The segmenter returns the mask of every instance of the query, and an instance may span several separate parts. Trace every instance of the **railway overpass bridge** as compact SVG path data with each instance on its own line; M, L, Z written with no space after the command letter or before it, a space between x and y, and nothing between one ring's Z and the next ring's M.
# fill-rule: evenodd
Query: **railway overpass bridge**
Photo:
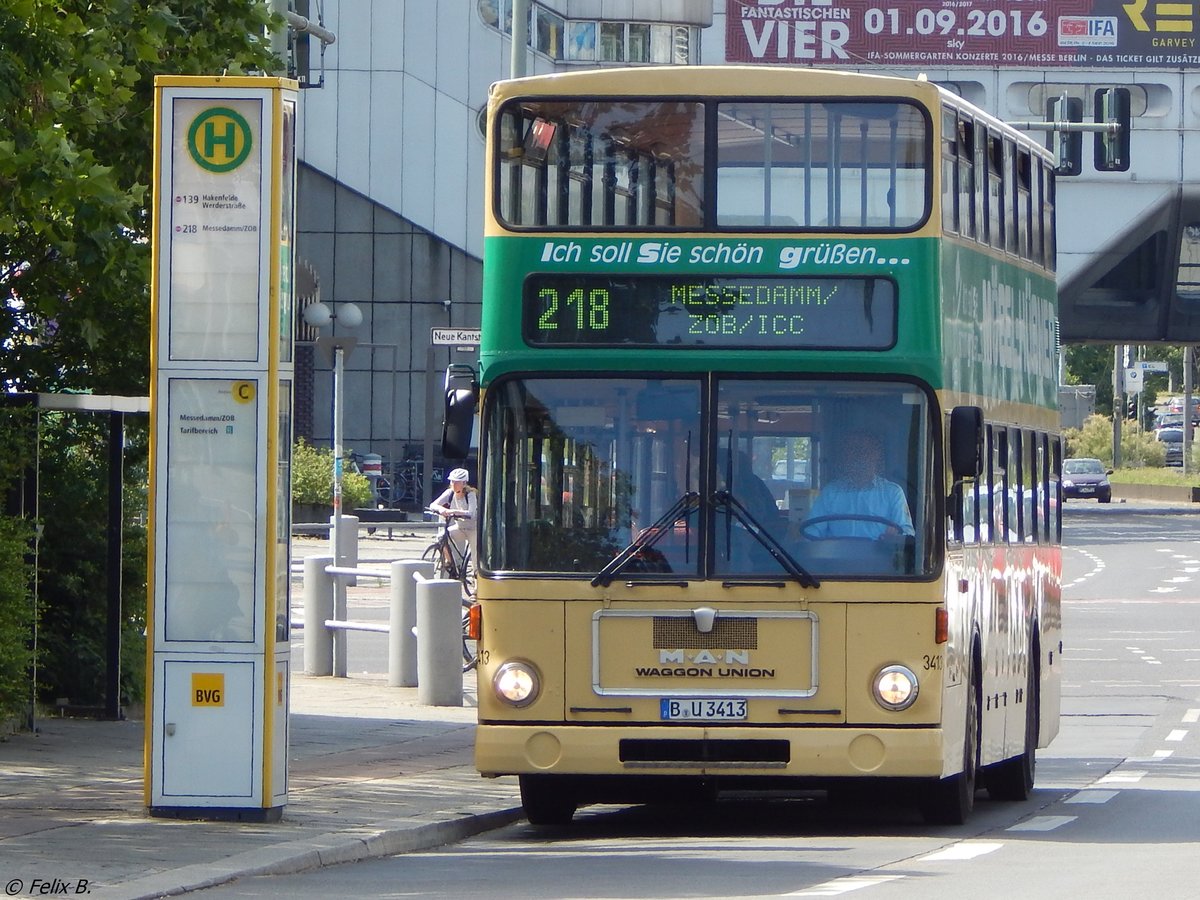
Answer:
M1129 103L1128 158L1108 172L1096 150L1099 134L1076 134L1076 167L1058 177L1058 269L1063 343L1200 343L1200 2L1160 4L1142 0L899 0L885 4L853 0L728 0L705 33L704 59L719 55L728 63L805 64L913 77L921 75L950 88L1004 121L1031 123L1060 120L1064 111L1086 125L1106 120L1100 98L1115 87Z

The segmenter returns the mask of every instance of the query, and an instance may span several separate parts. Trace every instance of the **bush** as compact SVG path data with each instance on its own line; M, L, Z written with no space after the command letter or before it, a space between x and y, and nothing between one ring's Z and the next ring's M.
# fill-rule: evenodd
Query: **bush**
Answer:
M25 565L24 557L29 547L31 528L24 520L0 516L0 721L12 718L26 719L30 710L31 686L32 641L34 614L32 594L29 588L30 569Z
M1110 466L1112 465L1112 419L1099 415L1088 417L1081 429L1067 429L1063 431L1067 457L1088 457L1098 459ZM1123 468L1162 467L1165 463L1165 449L1152 432L1138 430L1136 423L1123 421L1121 436L1121 462Z
M108 536L108 423L105 417L67 413L43 414L40 466L40 519L43 529L39 546L39 572L38 695L46 703L63 697L76 706L101 706L104 702L108 661L106 641L108 614L106 597ZM142 702L145 688L146 566L146 495L148 429L146 421L127 420L122 534L121 643L118 705L125 707Z
M292 503L331 506L333 489L333 454L331 450L316 448L301 439L293 447L292 470ZM360 473L345 471L342 478L343 511L371 506L373 498L369 479Z

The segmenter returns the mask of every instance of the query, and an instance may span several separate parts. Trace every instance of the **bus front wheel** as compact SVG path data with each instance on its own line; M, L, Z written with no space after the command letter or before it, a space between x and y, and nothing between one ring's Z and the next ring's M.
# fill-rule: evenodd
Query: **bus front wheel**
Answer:
M978 768L981 723L978 673L973 672L973 676L967 685L967 705L964 736L963 769L959 774L938 780L927 788L920 799L920 807L924 818L929 824L942 825L960 825L966 822L974 807Z
M519 781L521 800L525 815L530 824L537 826L565 825L570 823L577 808L577 802L572 792L554 776L534 775L519 775Z

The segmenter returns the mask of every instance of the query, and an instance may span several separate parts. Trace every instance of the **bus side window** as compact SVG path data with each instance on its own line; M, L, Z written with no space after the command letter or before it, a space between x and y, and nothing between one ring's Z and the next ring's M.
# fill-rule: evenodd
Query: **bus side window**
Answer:
M1011 514L1012 510L1010 500L1010 479L1009 436L1007 428L1002 428L997 435L997 466L1001 475L1000 488L1000 502L997 508L999 531L998 541L1007 543L1010 538L1015 522Z
M954 110L945 110L943 114L942 137L942 184L943 230L948 233L958 233L960 229L958 202L959 198L958 179L958 138L957 119Z
M959 198L958 210L959 226L959 233L966 237L975 238L976 232L975 182L974 126L972 122L960 119L958 123L959 136L958 143L958 151L959 173L957 183Z

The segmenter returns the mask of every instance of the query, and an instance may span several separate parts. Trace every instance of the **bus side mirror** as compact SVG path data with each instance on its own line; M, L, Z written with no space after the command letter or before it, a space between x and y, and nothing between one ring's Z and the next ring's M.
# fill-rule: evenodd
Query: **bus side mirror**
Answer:
M974 406L964 406L951 409L949 443L949 452L952 475L955 481L978 477L983 471L984 423L982 408Z
M478 397L478 383L470 367L453 365L447 369L445 387L445 404L442 435L442 456L450 460L465 460L470 454L474 421Z

